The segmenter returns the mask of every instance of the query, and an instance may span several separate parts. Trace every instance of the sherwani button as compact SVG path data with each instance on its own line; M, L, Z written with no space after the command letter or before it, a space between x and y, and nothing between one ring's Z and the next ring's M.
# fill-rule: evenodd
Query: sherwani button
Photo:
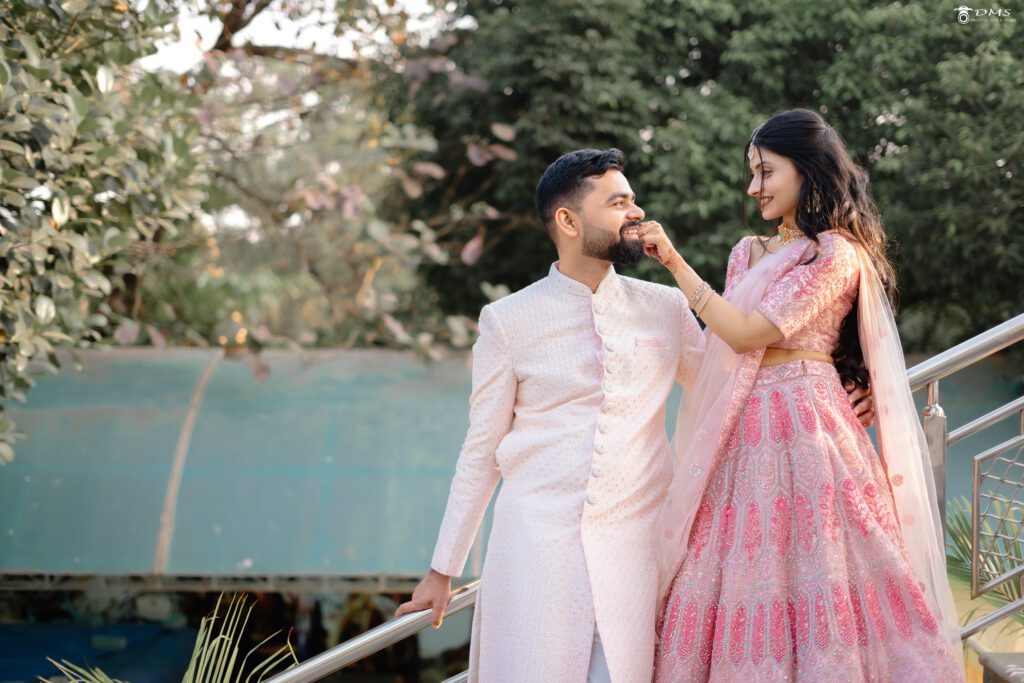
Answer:
M612 352L614 352L616 347L614 343L610 341L605 344L607 351Z
M596 495L592 493L588 493L586 497L586 499L587 503L592 505L596 503L597 499Z
M593 477L599 477L602 475L603 471L600 466L594 465L592 468L591 473Z
M609 429L609 424L605 421L600 421L598 425L598 431L603 434L607 433Z
M607 448L605 444L603 443L598 443L595 447L596 452L600 454L604 454L606 452Z

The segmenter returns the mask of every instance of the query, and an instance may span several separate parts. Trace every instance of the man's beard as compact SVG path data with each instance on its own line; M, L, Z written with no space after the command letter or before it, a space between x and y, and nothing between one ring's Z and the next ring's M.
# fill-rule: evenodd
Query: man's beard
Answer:
M624 230L640 226L640 221L633 221L623 225L617 239L603 234L595 230L584 229L584 237L582 247L582 253L586 256L622 265L632 265L641 261L645 255L643 243L638 238L631 238L627 239L624 235Z

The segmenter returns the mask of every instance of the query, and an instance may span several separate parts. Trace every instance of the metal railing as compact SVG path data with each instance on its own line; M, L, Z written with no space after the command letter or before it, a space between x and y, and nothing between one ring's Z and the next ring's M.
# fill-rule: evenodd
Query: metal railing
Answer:
M1018 435L975 455L973 459L971 517L972 524L971 597L974 599L1019 576L1024 594L1024 561L1020 549L1024 541L1024 395L1011 401L951 432L939 396L940 380L1024 339L1024 314L1021 314L910 369L908 379L913 390L927 388L927 399L922 418L935 478L940 512L945 528L948 448L1017 414L1020 420ZM1013 601L963 627L960 636L964 639L1013 614L1024 609L1024 598Z
M1024 313L907 370L912 391L927 388L927 403L922 415L938 491L940 510L945 526L946 468L948 446L974 435L1015 414L1021 414L1021 435L975 456L972 488L974 523L974 553L972 557L972 598L1018 576L1024 581L1024 565L1006 568L1009 559L1004 547L1012 543L1024 543L1024 538L1005 538L1006 534L990 533L995 545L1003 543L1003 548L990 549L986 556L979 555L979 541L986 536L977 520L998 521L999 515L987 511L979 516L979 500L986 497L980 486L990 474L980 468L988 461L1009 463L1006 468L1019 466L1024 473L1024 395L949 433L945 414L939 402L939 381L1024 339ZM396 643L430 626L432 613L428 610L395 619L337 646L270 679L267 683L305 683L316 680ZM1024 598L1008 604L961 629L962 640L1024 608ZM450 615L475 605L479 581L474 581L453 592L446 614ZM1024 500L1015 499L1024 485L1023 477L1008 484L1017 486L1008 497L989 493L986 499L1003 502L1006 514L1012 515L1014 510L1024 510ZM994 562L1005 570L979 587L980 569L986 561L992 567ZM443 683L465 683L468 679L468 671L448 679ZM1014 459L1003 458L1002 454L1019 446ZM998 478L1005 484L1007 476Z
M268 683L304 683L316 680L375 653L425 629L431 625L431 610L426 610L401 616L320 654L268 680ZM446 617L475 605L479 581L476 580L453 591L446 612Z

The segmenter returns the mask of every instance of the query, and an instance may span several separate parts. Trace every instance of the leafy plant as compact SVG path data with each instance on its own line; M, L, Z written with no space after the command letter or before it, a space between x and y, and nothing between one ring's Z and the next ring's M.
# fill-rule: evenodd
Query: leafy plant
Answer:
M9 400L23 402L37 375L58 370L57 347L82 348L112 334L121 320L143 318L147 266L155 255L185 248L195 240L196 218L204 179L201 160L192 152L198 130L188 116L190 100L173 75L142 72L132 64L152 51L176 15L151 2L141 13L122 3L96 3L83 0L11 0L0 15L0 412ZM0 463L13 458L13 442L20 436L10 418L0 415Z
M253 647L242 658L241 644L255 602L249 604L244 595L234 595L229 598L222 616L221 607L224 597L222 593L212 614L202 619L190 663L181 683L238 683L262 680L273 672L279 673L299 663L289 640L271 655L252 667L247 667L250 657L281 632L275 632ZM49 659L71 683L122 683L109 677L98 669L87 669L73 665L65 660L60 663Z
M971 582L971 568L973 545L973 529L971 504L964 497L948 502L946 523L949 540L947 544L947 568L950 578L960 585L969 589ZM999 501L993 501L994 507L993 512L1002 518L998 532L1005 539L1017 539L1013 541L1006 541L1002 550L1010 556L1008 560L1000 560L991 556L985 556L982 575L998 576L1011 567L1024 565L1024 544L1022 530L1024 524L1019 515L1011 516L1007 506ZM1012 579L982 594L981 599L998 609L1021 598L1021 583ZM1010 617L1015 623L1013 628L1024 635L1024 612L1018 611ZM964 623L969 622L979 609L976 608L964 617ZM992 532L991 524L986 520L983 525L986 532Z

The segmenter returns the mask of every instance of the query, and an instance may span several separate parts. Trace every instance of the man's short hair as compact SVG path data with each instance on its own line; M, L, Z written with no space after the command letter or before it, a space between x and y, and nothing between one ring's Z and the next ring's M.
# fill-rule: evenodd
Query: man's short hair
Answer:
M590 190L590 178L598 177L610 170L624 171L626 163L624 153L615 147L607 150L583 149L564 154L547 167L536 188L535 195L536 210L540 219L547 228L550 236L554 237L554 216L559 207L567 206L577 211L583 198Z

